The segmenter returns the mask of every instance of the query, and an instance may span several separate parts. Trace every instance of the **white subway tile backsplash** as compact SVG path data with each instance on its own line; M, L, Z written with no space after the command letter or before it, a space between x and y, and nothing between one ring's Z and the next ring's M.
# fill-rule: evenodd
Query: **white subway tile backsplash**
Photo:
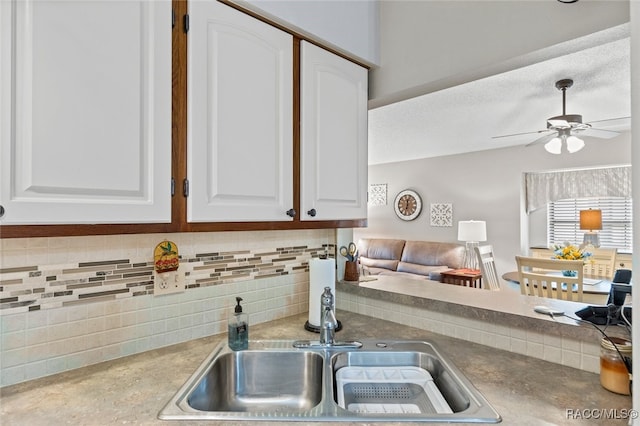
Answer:
M46 326L48 323L48 312L44 311L35 311L28 314L30 315L23 314L19 314L25 316L26 320L26 328L38 328ZM0 321L2 320L0 317Z
M580 341L568 338L563 338L562 341L562 346L563 351L569 351L578 352L578 354L581 350L581 343Z
M68 309L52 309L48 311L48 325L51 326L58 324L66 324L68 317Z
M509 351L510 349L510 337L502 334L498 334L496 335L495 336L495 345L494 347L501 350Z
M542 359L544 358L544 347L542 343L540 343L532 341L527 341L527 350L526 355L532 357Z
M527 336L527 332L526 330L512 327L510 329L510 337L522 340L526 340Z
M30 380L42 377L47 375L47 360L43 361L40 361L27 364L24 368L26 375L25 379Z
M544 342L544 334L536 331L527 330L526 335L526 337L527 341L531 342L542 343Z
M333 254L335 238L333 230L300 231L262 231L249 234L243 232L79 237L0 240L3 269L0 269L0 368L0 387L119 357L197 338L226 332L226 320L235 303L235 295L240 296L253 324L308 311L308 259L322 252ZM145 285L137 285L140 278L124 278L124 273L151 274L153 247L165 238L178 243L181 255L181 267L186 273L188 287L185 293L154 297ZM199 270L195 267L206 263L199 253L220 253L234 251L233 262L246 272L226 267L229 260L224 261L209 284L201 286L198 281L210 277L211 268ZM272 253L264 257L278 268L266 267L243 260L261 253ZM274 275L261 278L264 273Z
M25 328L25 314L19 314L19 315L7 317L0 317L0 320L2 325L1 329L2 333L7 333L26 329Z
M527 344L526 340L519 339L512 336L511 341L511 347L510 351L516 353L524 355L528 354L527 353Z
M558 346L553 346L545 345L544 350L543 359L547 361L559 364L563 363L562 362L562 351Z
M480 337L480 341L478 343L491 347L497 347L497 341L498 337L505 337L489 332L479 332Z
M567 366L579 369L581 369L582 365L582 357L580 352L563 349L562 352L562 360L561 364Z
M600 373L600 355L596 356L583 353L582 358L582 364L581 368L584 370L589 371L596 373Z
M2 340L1 347L5 350L9 350L18 349L25 346L26 339L25 338L25 332L21 330L19 331L4 333L2 336Z
M556 348L562 348L562 338L558 336L552 335L546 335L545 333L543 340L544 345L548 347L549 346Z
M48 327L41 327L39 328L33 328L25 330L25 346L31 346L46 343L48 340Z
M8 349L3 349L3 355L1 363L3 368L8 367L12 367L17 366L23 363L26 358L26 351L24 347L20 348Z
M601 347L600 347L599 343L596 343L590 344L586 342L581 342L582 344L582 353L586 355L596 356L600 356Z
M12 367L7 365L6 368L3 362L2 371L2 381L8 383L18 383L27 380L27 377L25 373L26 369L24 364Z
M49 353L48 349L49 345L48 343L43 343L41 344L37 344L26 346L26 360L23 362L30 363L42 361L47 359ZM5 366L3 361L3 368Z

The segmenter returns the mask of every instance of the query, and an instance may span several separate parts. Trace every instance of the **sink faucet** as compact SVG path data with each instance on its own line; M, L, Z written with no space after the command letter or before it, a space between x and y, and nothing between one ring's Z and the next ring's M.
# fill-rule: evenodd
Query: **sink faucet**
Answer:
M293 347L301 349L314 349L318 348L325 349L331 348L344 349L357 349L362 347L362 343L357 341L335 342L335 334L338 327L338 322L335 315L334 298L329 287L325 287L324 291L321 296L321 317L320 340L311 341L307 340L300 340L293 342Z
M338 323L335 316L334 307L334 298L329 287L325 287L324 291L321 296L321 321L320 340L320 344L325 345L333 345L335 342L335 334Z

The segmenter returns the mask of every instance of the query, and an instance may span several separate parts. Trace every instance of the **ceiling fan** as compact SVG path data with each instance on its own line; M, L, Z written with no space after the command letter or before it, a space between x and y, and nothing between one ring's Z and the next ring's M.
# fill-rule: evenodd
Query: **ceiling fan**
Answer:
M562 154L563 144L569 153L574 153L582 149L585 145L584 141L575 135L581 135L606 139L612 138L620 134L616 131L596 128L593 128L591 124L582 122L582 115L576 114L566 114L566 90L573 85L573 79L563 79L555 82L555 87L562 92L562 115L557 116L547 119L547 129L534 132L522 133L492 137L495 139L526 135L535 133L544 135L527 144L527 147L532 145L545 144L545 149L552 154ZM626 123L630 117L619 118L595 121L591 123L599 123L607 125L620 125Z

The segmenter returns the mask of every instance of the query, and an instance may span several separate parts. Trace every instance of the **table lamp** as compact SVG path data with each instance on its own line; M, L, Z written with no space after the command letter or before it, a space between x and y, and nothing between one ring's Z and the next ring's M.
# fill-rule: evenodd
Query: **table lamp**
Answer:
M474 251L474 247L478 246L478 242L486 241L486 221L481 221L470 220L466 221L458 221L458 241L465 241L465 251L463 265L464 268L477 270L479 265Z
M602 214L601 210L588 209L590 210L580 210L580 230L588 230L584 234L583 247L589 246L598 247L600 246L599 237L598 233L593 231L602 229Z

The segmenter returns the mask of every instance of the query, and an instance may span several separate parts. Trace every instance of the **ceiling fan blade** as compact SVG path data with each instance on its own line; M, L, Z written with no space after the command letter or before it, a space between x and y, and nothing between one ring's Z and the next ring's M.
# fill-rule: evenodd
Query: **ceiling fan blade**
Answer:
M541 132L543 131L534 131L532 132L528 132L518 133L503 135L496 136L492 136L492 139L513 138L516 138L522 136L530 135L532 134L536 134Z
M604 119L605 120L590 121L589 124L596 124L598 128L605 129L609 129L626 130L630 128L631 122L631 117L618 117L620 118Z
M572 132L572 134L577 134L577 135L597 138L606 139L610 139L619 135L620 135L620 132L616 131L602 129L592 128L586 128L584 129L578 129Z
M534 145L543 144L548 142L559 134L556 132L552 133L544 136L543 136L525 145L525 147L533 146Z

